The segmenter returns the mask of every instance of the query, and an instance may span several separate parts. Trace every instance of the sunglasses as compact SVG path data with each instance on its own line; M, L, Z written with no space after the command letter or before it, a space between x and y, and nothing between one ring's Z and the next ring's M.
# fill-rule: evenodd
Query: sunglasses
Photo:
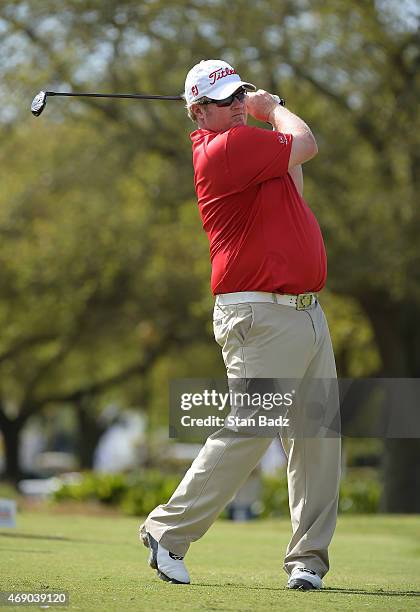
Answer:
M216 100L209 98L204 98L198 102L200 104L216 104L217 107L227 107L231 105L236 98L241 102L243 102L247 93L247 91L242 87L231 95L226 98L220 100Z

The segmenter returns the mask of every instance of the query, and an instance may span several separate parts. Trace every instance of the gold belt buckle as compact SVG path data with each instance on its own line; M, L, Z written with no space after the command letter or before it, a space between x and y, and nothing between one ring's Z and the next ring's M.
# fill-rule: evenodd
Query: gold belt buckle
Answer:
M314 295L311 293L302 293L304 294L299 294L295 297L297 297L296 304L296 309L299 310L304 310L310 307L313 303L314 299Z

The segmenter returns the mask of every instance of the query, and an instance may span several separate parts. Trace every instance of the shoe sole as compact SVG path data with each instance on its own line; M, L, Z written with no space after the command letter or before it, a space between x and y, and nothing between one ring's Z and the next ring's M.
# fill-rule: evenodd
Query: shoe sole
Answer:
M319 588L315 587L312 583L304 579L298 578L290 580L290 581L287 585L287 589L302 590L306 591L311 590L319 590Z
M156 559L157 551L155 555L153 552L153 548L149 540L149 535L145 528L144 523L140 528L139 535L142 542L144 546L150 550L148 561L149 566L153 569L159 571L158 568Z
M148 562L149 566L156 571L159 578L164 581L174 584L189 584L169 577L165 574L159 570L157 562L157 553L158 543L146 530L144 524L140 528L140 538L144 546L150 550Z

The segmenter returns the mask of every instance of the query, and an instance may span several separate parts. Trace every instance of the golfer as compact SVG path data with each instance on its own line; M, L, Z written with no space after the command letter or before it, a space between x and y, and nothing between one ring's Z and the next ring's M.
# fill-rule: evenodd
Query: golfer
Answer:
M317 296L326 282L326 257L321 231L313 213L303 198L303 178L301 165L317 155L317 144L310 129L303 120L276 102L271 94L241 79L232 66L221 60L205 60L194 66L185 79L185 98L189 117L199 125L191 135L197 198L204 229L209 237L212 269L211 284L215 297L214 330L216 340L222 348L228 379L274 378L307 380L336 378L335 362L327 323ZM211 435L169 501L153 510L140 529L141 540L150 550L149 563L163 580L175 583L190 583L184 559L190 544L202 537L247 478L272 442L269 436L227 436L225 431ZM340 470L340 437L287 437L281 438L286 455L292 532L284 563L289 588L318 590L329 567L328 549L336 524ZM262 128L246 126L248 114L265 124ZM220 554L230 554L227 545ZM274 130L266 129L269 122Z

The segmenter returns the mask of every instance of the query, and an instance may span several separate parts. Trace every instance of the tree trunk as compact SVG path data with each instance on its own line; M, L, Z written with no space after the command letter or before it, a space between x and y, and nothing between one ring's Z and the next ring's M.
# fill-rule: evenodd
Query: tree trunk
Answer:
M97 416L94 412L92 402L88 399L84 398L76 404L76 410L79 427L78 446L78 456L80 469L85 470L92 469L93 463L94 452L100 437L105 430L98 422Z
M385 442L385 450L383 463L384 483L384 490L381 509L386 512L397 513L420 513L420 440L416 439L387 439Z
M21 479L22 475L19 463L19 441L20 433L24 423L19 420L12 420L2 420L2 430L4 438L5 450L5 457L6 461L5 466L5 479L15 484Z
M373 327L378 348L380 352L383 366L382 376L390 378L415 378L420 376L418 353L415 323L419 318L418 310L411 304L392 303L389 298L383 294L370 296L361 303ZM396 439L390 438L385 440L384 454L382 464L382 471L384 484L383 497L381 501L381 508L383 512L402 513L420 513L420 440L413 438ZM416 349L413 354L413 341Z

